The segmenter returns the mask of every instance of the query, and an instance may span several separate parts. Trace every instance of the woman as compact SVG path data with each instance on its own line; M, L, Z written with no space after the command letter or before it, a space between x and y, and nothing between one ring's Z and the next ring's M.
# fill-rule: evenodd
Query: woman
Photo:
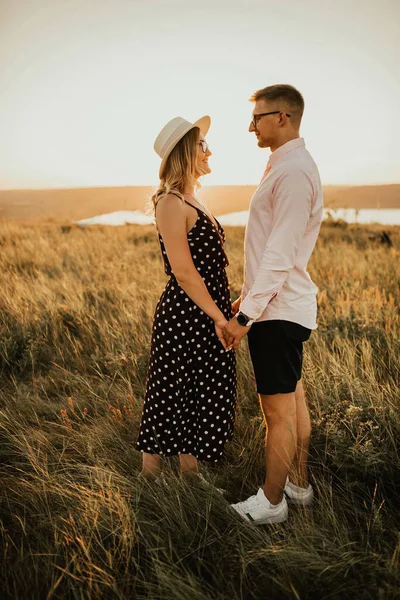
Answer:
M229 288L225 268L229 263L224 250L225 234L220 224L195 197L199 177L211 172L208 162L211 152L205 140L210 124L210 118L206 116L193 123L178 117L169 122L161 131L155 141L154 148L162 160L159 172L160 182L158 189L152 198L157 229L166 273L170 278L157 304L153 322L150 358L143 411L136 448L143 453L142 476L160 476L160 455L168 456L179 455L182 475L199 475L197 460L216 462L223 456L224 445L233 435L236 394L236 359L234 350L224 340L223 329L232 315Z

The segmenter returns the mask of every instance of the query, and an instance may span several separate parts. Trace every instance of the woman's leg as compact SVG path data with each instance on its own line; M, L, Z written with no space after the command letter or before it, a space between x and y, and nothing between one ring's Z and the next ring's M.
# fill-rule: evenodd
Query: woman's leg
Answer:
M197 459L193 455L189 454L182 454L182 452L179 456L181 473L184 476L189 476L198 474L198 466Z
M152 454L144 452L142 460L142 470L140 474L142 476L152 476L157 477L161 474L160 461L161 463L160 455L156 454Z

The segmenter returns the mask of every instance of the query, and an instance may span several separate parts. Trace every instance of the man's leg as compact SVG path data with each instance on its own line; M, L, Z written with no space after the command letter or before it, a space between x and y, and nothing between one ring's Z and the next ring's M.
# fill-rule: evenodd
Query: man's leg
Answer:
M308 484L307 462L308 458L308 453L311 431L311 423L303 386L301 380L299 380L296 387L295 394L296 405L297 425L297 447L290 475L290 481L295 485L302 488L307 488Z
M296 399L295 392L291 393L268 395L260 395L260 401L267 426L267 434L265 450L266 466L266 477L264 487L264 493L270 503L277 504L281 501L288 474L296 452L297 436L296 407Z

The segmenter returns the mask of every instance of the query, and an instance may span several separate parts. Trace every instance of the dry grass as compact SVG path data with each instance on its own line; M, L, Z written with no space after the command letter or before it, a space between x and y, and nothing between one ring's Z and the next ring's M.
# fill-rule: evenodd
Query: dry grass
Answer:
M399 480L399 290L400 230L389 227L393 248L380 243L378 228L325 224L309 269L319 288L319 326L306 346L304 378L314 424L309 469L318 497L312 510L291 510L289 522L269 529L249 526L230 510L225 500L180 482L175 458L167 464L170 485L167 490L136 482L141 457L134 449L144 391L153 310L165 283L158 242L152 227L68 229L52 223L30 226L2 223L0 230L0 478L0 521L3 597L23 599L84 598L136 598L197 600L269 598L274 599L345 598L396 599L400 548L398 508ZM240 500L257 489L263 474L263 430L247 348L244 342L238 354L238 406L235 436L221 465L204 467L209 477L228 490L228 501ZM242 282L243 229L227 228L231 293L235 299Z

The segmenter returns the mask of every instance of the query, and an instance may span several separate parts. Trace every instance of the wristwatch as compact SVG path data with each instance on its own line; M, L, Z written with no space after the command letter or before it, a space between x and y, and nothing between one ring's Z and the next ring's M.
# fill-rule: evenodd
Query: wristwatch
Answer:
M254 323L254 319L251 319L243 313L242 312L238 312L236 316L237 320L237 321L241 326L245 326L249 327L250 326Z

